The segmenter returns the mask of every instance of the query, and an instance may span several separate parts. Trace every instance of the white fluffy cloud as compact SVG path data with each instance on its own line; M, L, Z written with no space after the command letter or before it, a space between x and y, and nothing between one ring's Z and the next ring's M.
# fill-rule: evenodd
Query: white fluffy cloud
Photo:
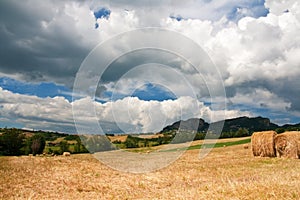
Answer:
M273 100L277 102L283 102L279 108L286 107L290 108L289 111L299 109L299 104L297 99L299 99L299 84L297 80L300 75L300 47L300 38L299 34L300 28L300 4L295 1L266 1L265 5L270 9L270 13L265 17L256 18L250 17L245 17L241 19L236 23L229 22L223 19L217 22L198 20L200 19L179 21L168 19L162 24L166 27L184 34L200 44L206 50L221 72L225 85L229 97L236 96L237 101L239 96L255 94L258 91L264 91L273 95ZM269 101L266 95L261 97L266 97L265 102ZM235 101L237 104L242 102ZM275 108L273 105L269 107Z
M298 33L300 29L300 23L298 15L300 6L297 2L289 1L288 8L290 8L290 12L281 12L276 15L272 12L265 17L258 18L246 17L242 18L237 24L233 23L223 24L223 28L215 30L217 23L210 21L205 21L197 19L193 19L179 21L167 19L163 22L163 26L179 32L189 37L201 45L209 54L226 77L225 83L229 86L257 79L276 79L285 77L298 76L300 71L298 65L300 63L299 56L299 48L300 38ZM219 23L223 23L221 19ZM266 5L270 4L268 1Z
M278 15L282 14L284 12L291 10L295 10L297 6L298 5L294 5L298 3L298 2L291 0L279 0L275 1L271 0L266 0L265 3L265 7L266 5L267 9L268 7L270 12L275 14Z
M191 118L195 117L199 118L203 118L208 121L212 121L223 120L219 116L224 116L224 110L219 110L213 111L202 103L197 100L190 97L181 97L175 100L157 101L144 101L134 97L129 97L113 102L102 103L96 102L89 97L83 98L74 102L70 102L62 97L46 98L41 98L34 96L15 94L9 91L0 88L0 102L1 108L0 110L1 116L7 119L16 119L17 122L23 124L25 128L43 129L59 131L69 131L74 133L74 120L72 116L76 116L77 125L87 131L91 121L96 120L106 123L117 124L122 131L127 132L154 132L159 131L164 127L178 120ZM246 115L249 116L249 112L241 112L237 110L230 110L225 113L227 118L242 116ZM104 132L108 131L112 128L116 129L116 127L102 127ZM94 108L96 112L96 116L91 112Z
M267 108L274 111L281 111L286 112L289 108L290 110L291 103L288 102L283 99L282 99L275 94L270 92L270 91L263 89L254 89L254 90L246 94L238 94L232 98L230 98L231 103L234 104L242 104L242 105L254 108Z

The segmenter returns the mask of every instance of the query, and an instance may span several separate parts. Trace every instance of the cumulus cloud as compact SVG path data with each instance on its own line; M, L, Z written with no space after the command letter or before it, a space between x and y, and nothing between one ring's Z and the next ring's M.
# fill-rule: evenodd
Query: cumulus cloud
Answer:
M90 130L85 133L99 133L102 131L90 128L92 121L97 120L104 133L110 132L121 133L115 131L132 132L155 132L159 131L164 127L178 120L191 118L195 117L199 118L203 118L208 121L215 121L222 120L220 112L224 112L224 110L217 110L213 111L202 102L190 97L181 97L175 100L155 101L145 101L141 100L136 97L128 97L113 102L101 103L95 101L89 97L84 98L71 102L62 97L46 98L41 98L34 96L15 94L9 91L0 88L0 103L1 107L0 112L2 117L8 119L15 119L18 123L23 124L25 128L49 130L76 133L73 115L75 116L75 120L80 130ZM226 112L226 117L233 117L249 115L249 112L241 112L237 110L230 110Z
M21 79L29 81L49 81L49 80L68 85L68 82L72 81L81 62L90 49L95 43L98 33L86 22L94 21L93 15L88 7L75 2L65 5L61 2L55 2L49 1L41 3L29 0L21 3L17 1L2 1L0 8L0 20L1 48L1 59L0 64L1 72L9 76L12 75Z
M267 0L265 1L265 5L268 9L269 7L270 12L275 14L278 15L282 14L283 13L292 9L294 10L296 6L294 8L295 1L289 0L279 0L277 1Z
M300 39L298 33L300 29L299 19L299 4L294 1L266 1L265 5L270 8L270 12L267 16L258 18L248 17L243 17L236 23L228 23L228 21L220 20L219 22L205 21L197 19L193 20L182 20L180 21L168 19L163 22L164 26L182 33L196 41L206 50L221 72L225 85L228 97L238 96L248 94L253 94L259 90L267 92L274 95L275 101L282 101L288 103L290 106L283 105L290 111L299 109L299 91L299 84L297 80L300 74L299 61L299 45ZM223 28L219 28L221 23ZM288 10L288 12L283 11Z
M281 111L285 112L290 109L291 103L288 102L283 99L282 99L275 94L265 89L261 89L257 88L247 92L239 91L237 95L232 98L228 99L234 104L239 104L250 107L255 108L267 108L274 111Z
M215 50L218 46L220 52L226 52L224 63L227 63L226 71L229 73L225 80L225 84L228 90L232 90L239 91L252 89L263 88L271 93L275 94L279 98L291 103L291 109L299 109L299 103L295 99L299 99L299 88L296 82L300 74L299 67L299 45L300 39L297 33L300 29L299 23L298 10L292 10L287 13L281 13L277 16L272 13L268 14L268 16L257 19L251 18L244 18L239 21L236 27L223 29L212 40L210 48ZM300 7L295 2L292 7ZM215 53L211 51L211 56ZM294 83L289 87L289 83Z
M39 128L45 130L63 131L63 130L67 131L74 132L74 128L72 114L70 111L71 105L66 99L62 97L46 98L41 98L34 96L32 96L17 94L11 92L0 88L0 101L1 107L0 112L2 117L9 120L13 120L21 124L26 128L38 129Z

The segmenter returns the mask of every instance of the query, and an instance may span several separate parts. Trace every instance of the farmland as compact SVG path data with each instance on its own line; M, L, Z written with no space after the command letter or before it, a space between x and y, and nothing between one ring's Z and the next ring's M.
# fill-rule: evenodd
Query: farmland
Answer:
M170 165L160 170L148 173L134 174L114 170L101 163L90 154L79 154L68 157L59 156L51 157L40 157L18 156L0 157L0 199L300 199L300 159L266 158L252 157L251 148L246 149L240 144L226 147L214 148L204 159L199 159L199 149L188 150L180 158ZM237 141L237 139L224 139L217 143L225 143ZM200 141L193 145L200 145Z

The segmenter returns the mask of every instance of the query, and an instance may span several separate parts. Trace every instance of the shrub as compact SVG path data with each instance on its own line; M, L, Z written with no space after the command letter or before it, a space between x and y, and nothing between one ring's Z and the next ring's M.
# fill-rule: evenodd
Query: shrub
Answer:
M1 154L6 155L21 155L22 153L22 149L24 146L24 141L25 137L24 136L19 130L15 129L5 129L3 133L0 138Z
M64 140L70 141L71 140L76 140L80 139L78 135L69 135L65 137Z
M65 141L61 141L60 144L60 148L61 152L65 152L69 151L69 144Z
M45 146L46 142L44 136L41 134L36 134L26 140L26 148L25 153L28 154L32 154L34 155L43 153Z

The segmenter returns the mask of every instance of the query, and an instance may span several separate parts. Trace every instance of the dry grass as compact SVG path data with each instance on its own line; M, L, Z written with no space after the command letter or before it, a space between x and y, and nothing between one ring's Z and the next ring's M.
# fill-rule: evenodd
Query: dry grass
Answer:
M118 141L125 142L128 136L129 135L117 135L113 136L108 136L109 140L112 142Z
M60 156L56 157L0 157L0 199L123 199L244 199L300 199L300 160L290 159L252 157L251 149L244 149L242 145L223 148L214 149L208 156L201 160L198 159L199 151L195 150L188 151L174 163L159 171L143 174L133 174L116 171L109 168L88 154L74 155L67 157Z
M275 137L275 145L277 157L294 158L300 158L300 132L299 132L293 131L295 132L287 132L280 134Z
M26 138L31 137L35 134L34 133L28 132L23 132L23 134Z
M64 140L64 137L61 137L57 138L53 141L51 142L57 144L58 144Z
M119 141L124 142L125 142L128 136L129 135L116 135L112 136L107 136L111 142ZM149 139L154 138L163 137L163 134L150 134L146 135L140 134L142 135L135 135L135 137L137 137L145 139Z
M277 134L275 131L265 131L261 132L256 132L252 134L251 141L252 151L254 156L269 157L276 157L276 153L274 139Z
M142 135L138 135L137 137L145 139L149 139L162 137L165 135L161 134L140 134Z

